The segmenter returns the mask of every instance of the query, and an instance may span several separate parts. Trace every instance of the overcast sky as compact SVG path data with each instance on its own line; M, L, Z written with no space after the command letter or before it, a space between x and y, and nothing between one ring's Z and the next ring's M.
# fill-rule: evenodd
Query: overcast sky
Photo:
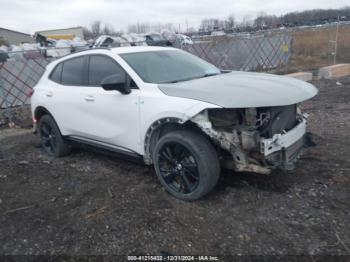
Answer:
M231 13L235 14L236 20L241 20L245 15L254 16L259 12L263 12L280 15L292 11L299 11L307 9L322 8L339 8L350 4L350 0L240 0L134 0L20 0L0 0L0 27L31 33L41 30L71 27L82 25L87 27L93 20L100 20L105 23L111 24L118 30L127 28L127 25L139 22L158 23L168 23L181 24L183 30L187 22L191 26L197 27L202 19L210 17L224 18Z

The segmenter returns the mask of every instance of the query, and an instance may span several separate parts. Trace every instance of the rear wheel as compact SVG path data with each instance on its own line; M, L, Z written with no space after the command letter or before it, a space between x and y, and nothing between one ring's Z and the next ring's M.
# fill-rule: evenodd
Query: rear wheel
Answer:
M60 132L58 127L53 119L50 115L45 115L40 118L40 119L38 127L40 140L41 141L41 145L46 152L51 156L58 157L66 155L70 152L70 145L65 141Z
M163 136L159 141L155 148L153 156L155 169L159 180L168 192L177 198L184 200L195 200L207 194L216 184L218 180L220 172L220 167L218 157L216 151L207 139L203 136L194 132L186 130L182 130L169 133Z

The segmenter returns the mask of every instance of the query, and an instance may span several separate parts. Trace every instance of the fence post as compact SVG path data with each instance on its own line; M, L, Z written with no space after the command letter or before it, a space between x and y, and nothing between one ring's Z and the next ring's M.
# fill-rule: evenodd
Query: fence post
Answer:
M338 15L338 18L336 30L335 42L334 51L334 55L333 64L336 64L337 48L338 41L339 27L339 21L340 19Z

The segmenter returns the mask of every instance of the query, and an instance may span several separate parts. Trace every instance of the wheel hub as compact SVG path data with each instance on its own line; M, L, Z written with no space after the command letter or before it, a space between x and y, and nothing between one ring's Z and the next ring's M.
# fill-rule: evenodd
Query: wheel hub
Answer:
M178 163L177 163L175 167L176 172L177 171L181 171L182 169L182 165Z

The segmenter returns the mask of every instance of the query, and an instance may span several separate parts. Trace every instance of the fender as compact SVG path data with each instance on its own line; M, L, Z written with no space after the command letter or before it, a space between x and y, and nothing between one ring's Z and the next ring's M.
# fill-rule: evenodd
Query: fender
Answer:
M173 117L169 117L167 118L163 118L156 121L149 127L146 133L144 141L144 161L147 165L151 165L153 161L152 160L151 151L152 143L152 139L156 133L156 132L161 130L161 126L162 127L167 124L177 124L181 125L185 122L182 119Z

